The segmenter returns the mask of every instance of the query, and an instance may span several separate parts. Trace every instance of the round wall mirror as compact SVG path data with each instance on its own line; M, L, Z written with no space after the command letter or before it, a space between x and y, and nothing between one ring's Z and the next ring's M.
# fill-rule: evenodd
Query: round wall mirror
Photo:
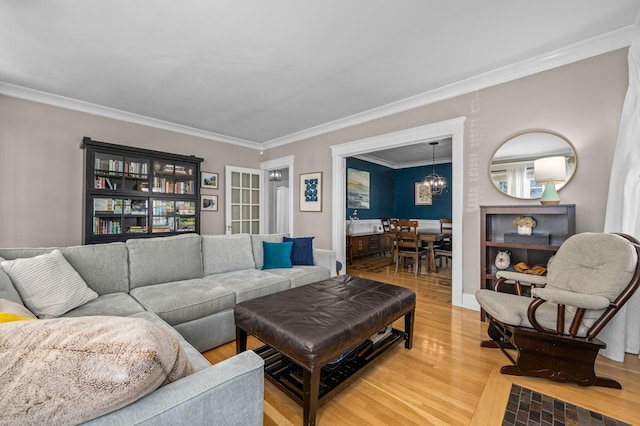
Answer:
M534 161L544 158L553 157L565 157L566 169L563 180L559 179L555 181L557 191L566 185L573 176L577 167L577 156L574 148L568 140L559 134L548 131L527 131L509 138L498 148L492 157L490 165L490 177L496 188L506 195L520 199L536 199L540 198L544 189L544 182L536 182L534 168Z

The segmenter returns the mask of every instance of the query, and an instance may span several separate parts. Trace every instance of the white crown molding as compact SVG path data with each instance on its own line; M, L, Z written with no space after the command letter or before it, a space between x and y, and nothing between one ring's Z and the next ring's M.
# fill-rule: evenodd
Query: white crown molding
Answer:
M79 100L19 86L3 82L0 82L0 94L45 104L76 111L151 127L202 138L218 142L227 143L257 149L264 149L264 147L259 143L202 130L170 122L136 114Z
M285 136L268 141L262 146L266 149L273 148L363 123L469 93L475 91L511 81L609 52L629 46L634 38L640 35L640 13L635 24L539 56L497 69L392 103Z
M194 128L70 98L6 83L0 81L0 94L68 109L198 137L209 140L261 150L270 149L402 112L531 75L629 46L634 38L640 34L640 12L633 25L545 54L507 66L398 101L360 113L310 128L262 143L233 137Z
M427 161L419 161L408 163L404 163L400 164L383 160L382 159L365 154L362 154L353 156L355 158L392 169L396 170L399 169L404 169L408 168L426 166L430 166L433 164L443 164L452 163L452 158L441 158L433 162L431 160Z

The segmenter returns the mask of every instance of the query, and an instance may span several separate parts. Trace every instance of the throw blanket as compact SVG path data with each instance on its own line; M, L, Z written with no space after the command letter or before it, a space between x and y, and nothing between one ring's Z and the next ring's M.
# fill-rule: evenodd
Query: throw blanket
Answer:
M18 321L0 325L0 424L15 425L64 425L81 423L126 406L163 385L190 374L193 369L174 332L143 319L117 317L95 316L94 317L62 318L34 321Z

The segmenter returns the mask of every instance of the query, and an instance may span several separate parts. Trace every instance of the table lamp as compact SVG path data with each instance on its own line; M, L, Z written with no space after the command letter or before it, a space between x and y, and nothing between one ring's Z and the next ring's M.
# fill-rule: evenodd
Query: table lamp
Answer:
M534 161L534 173L536 182L546 185L539 202L544 205L553 204L559 204L560 199L555 186L555 183L564 182L566 179L566 161L564 156L555 156L538 159Z

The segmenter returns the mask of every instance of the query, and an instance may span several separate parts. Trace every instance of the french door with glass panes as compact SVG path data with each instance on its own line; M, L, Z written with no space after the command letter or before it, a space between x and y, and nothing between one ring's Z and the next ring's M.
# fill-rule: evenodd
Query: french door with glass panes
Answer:
M225 166L225 193L226 203L225 212L226 234L236 234L240 233L257 234L261 233L263 229L263 216L264 196L262 188L263 176L263 170L242 168L231 166Z

